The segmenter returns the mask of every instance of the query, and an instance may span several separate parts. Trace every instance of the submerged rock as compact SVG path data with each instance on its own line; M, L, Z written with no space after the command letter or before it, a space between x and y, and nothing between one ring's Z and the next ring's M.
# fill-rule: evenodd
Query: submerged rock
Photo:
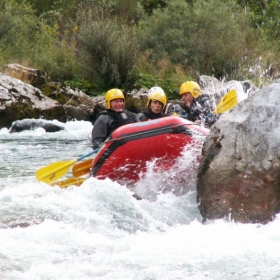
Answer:
M38 128L42 128L47 132L55 132L59 131L64 130L64 126L62 124L60 125L56 124L51 121L42 120L36 119L26 119L22 120L14 121L9 131L10 133L19 132L26 130L34 130Z

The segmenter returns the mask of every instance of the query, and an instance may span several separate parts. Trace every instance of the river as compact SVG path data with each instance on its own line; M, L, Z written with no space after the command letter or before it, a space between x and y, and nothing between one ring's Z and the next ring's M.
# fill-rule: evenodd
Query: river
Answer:
M65 130L54 133L47 133L42 129L10 134L6 128L0 130L0 275L1 280L66 280L71 279L88 280L92 279L105 280L213 280L247 280L280 279L280 216L266 225L256 224L240 224L233 221L219 220L203 223L197 207L194 180L195 176L194 160L195 156L188 151L182 156L179 173L186 173L188 188L182 195L175 195L169 191L161 192L158 187L162 189L166 186L176 188L176 181L174 173L158 174L151 172L136 185L134 190L146 195L145 199L137 200L132 196L133 192L125 187L108 179L100 180L89 178L79 187L71 186L65 189L37 182L35 175L36 170L51 163L58 161L75 159L91 151L90 138L92 126L89 122L73 121L65 124Z

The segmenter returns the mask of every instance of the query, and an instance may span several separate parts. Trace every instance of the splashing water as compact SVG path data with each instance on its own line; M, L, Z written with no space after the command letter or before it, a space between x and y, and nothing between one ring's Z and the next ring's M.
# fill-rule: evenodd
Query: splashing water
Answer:
M278 249L280 242L280 216L267 225L249 224L241 224L220 220L203 224L196 202L195 180L201 146L203 139L190 149L186 149L173 168L167 172L154 171L155 161L147 163L149 171L142 175L142 179L131 189L107 179L101 181L91 177L79 187L72 186L66 189L62 189L37 182L34 174L36 170L53 162L78 158L91 150L90 145L91 124L86 122L70 122L65 125L65 131L46 133L41 129L12 134L5 129L0 130L0 238L0 279L10 280L67 279L108 279L166 280L191 279L195 280L210 279L250 280L263 279L280 279L280 253ZM138 201L132 196L135 190L146 198Z

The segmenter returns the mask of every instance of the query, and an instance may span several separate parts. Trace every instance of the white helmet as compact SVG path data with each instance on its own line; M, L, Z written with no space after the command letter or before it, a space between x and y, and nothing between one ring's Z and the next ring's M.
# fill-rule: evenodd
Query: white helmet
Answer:
M155 86L155 87L150 88L148 92L148 100L150 96L150 95L156 92L157 92L161 93L165 95L165 93L163 89L159 87Z

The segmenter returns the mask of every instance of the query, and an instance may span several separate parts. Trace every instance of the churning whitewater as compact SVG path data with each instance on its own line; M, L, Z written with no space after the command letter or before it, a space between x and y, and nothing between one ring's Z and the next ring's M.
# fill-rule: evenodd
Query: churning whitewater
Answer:
M65 130L53 133L47 133L41 128L31 131L10 134L7 129L0 130L0 256L0 279L7 280L62 280L66 279L131 280L181 280L191 279L195 280L214 279L247 280L280 279L280 215L271 223L265 225L255 224L239 224L232 221L218 220L204 224L197 207L195 184L196 172L203 139L190 150L186 150L171 171L163 174L153 172L153 162L147 163L150 171L131 189L110 180L87 179L80 187L71 186L65 189L37 182L35 175L35 170L54 162L75 159L91 151L91 137L92 124L88 122L75 121L64 124ZM137 200L132 196L135 192L145 199Z

